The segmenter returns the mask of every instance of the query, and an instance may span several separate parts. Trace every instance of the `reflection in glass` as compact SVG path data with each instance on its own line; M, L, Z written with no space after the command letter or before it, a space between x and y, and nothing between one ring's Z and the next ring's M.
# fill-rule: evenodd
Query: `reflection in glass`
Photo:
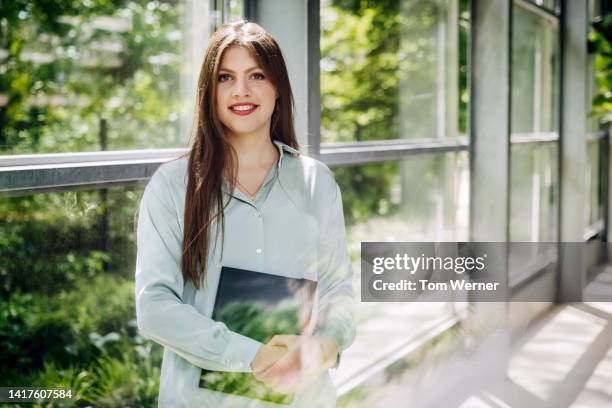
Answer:
M601 16L602 8L601 0L587 0L588 14L589 22L593 22L596 18Z
M138 336L135 319L133 274L135 266L134 216L143 190L143 184L132 186L50 193L0 199L0 283L0 341L2 345L0 356L0 377L6 386L27 386L71 388L81 405L96 406L156 406L162 351L161 347Z
M590 49L587 55L586 84L585 83L586 91L587 121L587 132L594 133L600 130L600 121L602 117L600 109L594 109L597 105L601 105L601 96L597 99L600 89L600 85L597 80L598 76L605 79L605 76L601 74L606 64L605 58L602 58L600 49L599 51ZM601 36L593 26L594 20L599 17L601 8L600 2L596 0L588 0L589 33L588 36L590 42L595 42Z
M511 97L512 101L511 130L513 134L523 133L558 132L559 110L559 33L557 25L534 14L518 6L513 7L512 60L512 82Z
M603 217L603 210L602 206L603 200L601 181L600 159L601 145L599 141L587 142L587 159L586 161L587 167L585 175L585 192L586 196L585 209L585 228L590 227Z
M360 258L360 243L367 241L466 241L468 234L469 186L468 152L410 156L406 160L332 168L342 192L348 243L354 272L354 290L357 295L356 304L357 336L355 342L342 356L342 363L338 369L332 372L334 382L340 385L361 375L375 364L384 360L388 364L405 356L406 344L412 344L416 341L424 341L448 326L466 305L451 302L403 303L373 303L359 302L361 265Z
M594 110L594 103L598 93L598 85L596 79L597 70L596 63L596 56L592 54L587 55L588 63L586 73L585 85L586 91L586 102L587 116L586 120L587 132L592 133L597 133L600 129L600 116Z
M510 199L509 240L515 242L554 242L558 240L559 185L558 162L558 142L554 139L558 137L559 121L559 91L560 87L559 64L559 31L557 22L541 17L516 2L513 6L511 72L511 128L512 140L529 138L548 137L554 141L539 143L512 143L510 149ZM547 246L527 246L532 252L531 257L519 252L514 247L510 247L509 274L510 284L513 285L555 261L557 257L552 244ZM515 259L521 259L520 264L515 263Z
M555 11L560 7L560 1L558 0L528 0L539 6L543 7L549 10L554 12Z
M306 279L297 279L263 273L257 271L223 267L217 288L214 308L212 316L213 320L223 322L230 330L260 342L267 343L276 335L309 335L311 330L313 304L316 294L317 282ZM203 369L199 381L199 387L225 393L271 402L288 404L292 401L293 395L275 392L259 381L250 373L217 371Z
M322 143L390 139L410 139L458 136L460 106L465 116L466 103L460 104L460 86L467 90L467 82L459 80L460 53L465 57L467 53L467 39L459 40L459 4L467 14L466 1L430 0L388 1L380 5L374 2L349 2L330 0L321 0L321 135Z
M91 278L101 273L109 273L126 278L132 278L135 262L133 222L142 187L138 185L129 187L117 187L38 194L18 197L5 197L0 199L0 236L3 249L0 253L0 275L2 283L2 297L6 297L13 291L54 293L58 290L72 285L81 278Z
M177 1L163 0L158 1L137 0L128 2L89 1L85 7L81 2L61 2L62 6L48 7L42 13L33 3L21 2L2 18L3 31L7 32L6 43L0 52L0 154L110 150L144 148L181 147L186 143L190 130L194 99L195 72L199 67L208 32L208 5L190 0Z
M244 6L245 8L244 0L230 0L229 3L229 18L226 18L225 21L230 21L239 20L244 18Z
M541 270L557 260L556 242L558 238L559 189L558 162L558 147L556 142L540 144L511 144L510 192L510 242L539 242L546 243L538 246L529 245L522 248L517 246L509 246L509 282L511 286L518 284L521 280ZM526 254L525 249L531 252Z
M357 245L362 241L458 241L467 240L469 193L468 161L466 152L411 156L404 160L333 168L334 173L342 192L346 224Z
M558 175L557 162L558 148L556 142L537 145L527 144L513 144L511 148L511 163L510 178L511 188L510 217L510 240L516 242L548 242L557 240L558 228Z

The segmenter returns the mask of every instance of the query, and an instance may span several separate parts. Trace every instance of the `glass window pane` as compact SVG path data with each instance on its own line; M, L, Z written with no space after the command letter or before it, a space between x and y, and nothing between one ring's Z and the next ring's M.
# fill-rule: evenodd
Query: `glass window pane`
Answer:
M537 242L548 243L535 246L511 246L509 256L509 282L512 287L522 280L557 260L556 246L554 242L558 241L559 186L558 169L558 144L553 142L539 145L527 144L511 144L510 194L510 242Z
M211 21L207 2L161 0L157 1L139 0L120 3L94 0L87 2L63 2L64 6L50 7L41 12L34 3L18 2L2 20L2 27L7 33L7 46L0 64L0 154L110 150L177 147L185 146L191 129L196 74L209 33L207 22Z
M559 34L558 25L516 4L513 11L511 70L511 136L540 136L544 133L558 135L560 82L559 71ZM558 141L541 144L513 143L510 149L510 213L509 228L510 242L554 242L558 240L559 183L558 166ZM510 247L509 272L510 285L514 285L556 260L555 244L524 247L531 251L527 255L517 246Z
M588 111L587 122L587 130L590 132L596 132L601 129L601 125L609 121L609 102L610 96L609 73L609 45L607 30L605 20L601 16L603 5L596 1L590 1L589 6L590 30L588 36L589 43L588 66L586 72L587 106Z
M512 85L511 94L512 102L511 129L512 133L521 133L558 132L559 110L559 32L557 26L518 6L514 6L513 11L512 66Z
M588 0L588 10L589 22L593 22L596 18L601 16L601 0Z
M557 143L548 143L540 145L520 144L515 144L511 146L510 186L511 190L510 211L510 239L514 242L546 242L557 241L558 227L558 177L557 160L558 148Z
M386 1L382 3L321 0L321 142L338 142L392 139L408 139L454 137L459 134L460 118L463 114L465 127L466 103L460 104L460 96L466 99L467 88L466 71L460 81L459 64L467 62L467 38L465 29L459 32L460 11L462 20L467 20L467 1L436 0Z
M144 183L129 186L42 194L0 199L0 246L0 331L2 335L2 352L0 356L0 377L6 386L71 386L73 392L93 406L156 406L162 353L162 347L139 336L135 321L134 298L135 243L134 218L143 190Z
M531 2L537 6L539 6L549 10L553 12L559 12L560 10L560 0L526 0Z
M244 18L244 0L230 0L229 2L230 16L230 21L239 20Z
M347 226L352 243L357 246L363 241L466 241L468 233L469 181L467 152L413 156L401 161L366 164L332 168L341 189Z
M142 193L142 184L132 186L82 190L0 198L0 212L3 216L0 222L0 232L3 244L0 254L1 275L3 284L3 296L8 295L9 289L18 289L27 292L37 290L53 292L57 289L70 285L76 280L102 273L110 273L132 279L135 265L135 250L134 219L138 202Z
M596 66L597 57L593 54L587 55L588 63L586 71L586 82L585 86L586 90L586 101L587 117L586 122L587 128L587 132L592 133L598 132L600 130L601 108L596 108L601 106L601 101L596 99L599 91L596 79L597 71L597 64Z
M601 146L599 141L587 142L587 168L585 174L585 191L586 195L585 212L585 227L589 227L598 221L603 215L602 200L603 196L602 194L600 161Z
M337 167L332 169L342 192L349 250L353 264L355 293L360 297L360 243L366 241L466 241L468 234L469 186L468 152L455 153L412 156L400 161ZM356 298L356 316L359 334L354 343L343 355L340 368L332 373L335 381L353 377L385 356L395 356L402 347L418 338L426 338L440 325L453 316L459 305L450 303L417 302L403 303L360 303Z

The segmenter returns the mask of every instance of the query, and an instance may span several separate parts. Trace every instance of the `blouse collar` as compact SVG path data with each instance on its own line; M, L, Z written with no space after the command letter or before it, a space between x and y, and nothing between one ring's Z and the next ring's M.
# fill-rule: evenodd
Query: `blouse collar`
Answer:
M300 154L299 150L289 146L286 144L277 140L273 140L273 143L278 147L279 151L279 159L277 164L278 168L281 168L284 154L284 152L286 152L294 156L298 156Z

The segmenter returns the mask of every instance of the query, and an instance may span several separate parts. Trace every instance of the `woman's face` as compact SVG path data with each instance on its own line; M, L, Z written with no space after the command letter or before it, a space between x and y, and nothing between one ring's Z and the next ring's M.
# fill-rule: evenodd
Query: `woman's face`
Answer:
M275 87L249 52L245 48L233 45L224 51L217 78L216 101L216 107L219 119L228 130L230 137L234 137L264 134L269 138L271 118L274 108L277 95Z

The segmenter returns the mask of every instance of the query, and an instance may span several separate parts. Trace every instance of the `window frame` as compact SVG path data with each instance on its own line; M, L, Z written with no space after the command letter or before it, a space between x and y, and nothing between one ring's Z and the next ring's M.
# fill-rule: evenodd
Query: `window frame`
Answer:
M186 152L186 148L160 149L42 154L0 156L0 196L19 195L42 191L53 191L88 186L99 186L135 182L148 179L160 164ZM443 139L435 138L415 141L403 140L388 140L340 143L321 143L320 135L319 42L320 29L319 25L320 1L307 0L304 5L306 13L299 17L305 19L308 28L305 38L308 53L305 67L308 92L305 99L299 102L306 106L307 145L309 153L330 166L353 165L403 159L414 154L431 154L445 152L469 151L471 163L476 153L478 160L488 160L475 149L486 149L492 146L482 146L487 142L478 139L481 126L492 126L486 123L472 124L469 137ZM511 7L519 6L564 28L574 16L569 16L558 8L552 10L528 0L506 0L510 9L504 11L507 25L511 23ZM562 148L564 144L563 131L543 133L526 137L511 134L503 127L496 127L504 134L507 142L501 151L501 155L509 155L508 143L559 143ZM583 230L583 240L591 240L607 231L608 191L607 185L604 194L604 218ZM507 189L508 169L504 163L486 163L477 168L471 164L471 172L481 172L488 166L492 169L496 169L505 181L507 191L495 199L506 209L510 200ZM244 0L243 9L246 17L255 20L261 7L272 0ZM212 0L211 5L221 18L228 19L230 0ZM472 23L471 41L480 36L490 36L491 27L481 23ZM585 133L582 140L586 143L590 140L605 140L605 146L609 146L609 131L602 130L596 133ZM490 67L484 66L485 62L477 59L470 61L471 89L473 84L475 71L491 71ZM472 93L470 112L472 117L486 107ZM508 237L508 219L495 224L497 237ZM567 45L561 35L561 63L563 72ZM470 202L477 200L482 191L471 187ZM503 68L492 74L503 83L506 73ZM478 227L472 226L471 240L483 239L478 232ZM507 47L511 40L509 30L507 35L497 36ZM562 96L561 101L562 116L570 113L565 109L566 101ZM479 181L479 174L470 174L472 184ZM608 164L607 149L604 156L601 164ZM560 89L564 92L565 83L561 80ZM504 95L491 91L494 97ZM477 209L471 205L471 214ZM559 231L563 219L560 215ZM298 29L284 22L291 29Z

